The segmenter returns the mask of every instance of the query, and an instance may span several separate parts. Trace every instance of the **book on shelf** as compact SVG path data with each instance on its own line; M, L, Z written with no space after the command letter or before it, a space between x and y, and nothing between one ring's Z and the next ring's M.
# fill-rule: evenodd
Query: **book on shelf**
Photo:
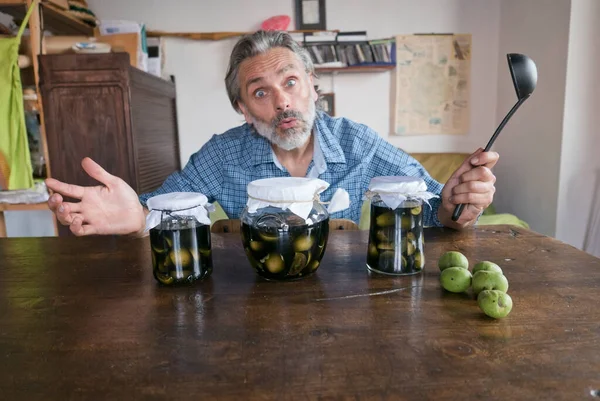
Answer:
M343 32L338 32L337 35L336 40L339 42L358 42L367 41L367 32L365 31L341 31Z
M308 51L316 67L334 67L361 66L396 65L395 44L395 38L388 38L373 40L367 40L365 31L358 32L327 32L327 35L317 32L309 35L305 33L303 44Z

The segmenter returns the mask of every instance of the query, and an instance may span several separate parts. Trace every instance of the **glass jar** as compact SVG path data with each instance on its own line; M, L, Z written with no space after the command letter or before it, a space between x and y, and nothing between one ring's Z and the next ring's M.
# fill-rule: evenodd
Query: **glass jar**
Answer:
M189 283L209 277L213 270L211 247L210 220L208 218L207 199L203 194L189 193L169 193L150 198L147 203L150 210L147 220L146 228L150 233L153 275L160 284L171 285Z
M331 208L325 208L317 195L330 186L324 181L317 179L290 177L283 177L252 181L248 186L248 203L241 216L241 230L242 242L249 261L259 276L269 280L295 280L310 275L318 269L326 248L329 231L329 217ZM335 202L340 205L339 199Z
M395 209L391 209L376 195L371 199L370 216L371 216L367 262L368 269L379 273L401 275L419 273L423 268L425 262L423 248L423 215L422 200L408 200L403 202Z
M371 201L370 212L370 224L367 257L367 266L369 270L379 273L395 275L407 275L421 272L425 264L423 228L423 211L424 201L437 196L426 191L427 187L422 179L407 177L377 177L372 179L367 196Z

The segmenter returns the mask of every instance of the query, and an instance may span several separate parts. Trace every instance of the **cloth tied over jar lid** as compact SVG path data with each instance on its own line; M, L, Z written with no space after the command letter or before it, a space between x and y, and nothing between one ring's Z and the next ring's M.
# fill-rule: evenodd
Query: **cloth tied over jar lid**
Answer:
M370 199L377 194L382 202L386 204L390 209L397 209L405 200L420 200L426 203L430 206L428 200L439 196L427 191L427 186L423 179L414 177L402 176L382 176L372 178L369 185L369 189L366 194L366 198Z
M247 205L249 213L254 213L259 209L271 206L290 211L306 221L310 214L313 207L313 202L328 203L327 210L329 214L349 208L350 201L348 193L343 188L338 188L329 202L321 202L319 194L326 190L330 184L318 178L288 177L273 178L261 179L250 182L247 187L248 198Z
M147 231L157 226L161 223L162 217L165 214L177 216L188 216L195 217L198 222L203 224L210 225L210 220L208 213L214 211L214 206L208 202L207 197L201 193L183 192L174 192L154 196L147 201L147 206L150 211L146 218L146 226L145 230Z

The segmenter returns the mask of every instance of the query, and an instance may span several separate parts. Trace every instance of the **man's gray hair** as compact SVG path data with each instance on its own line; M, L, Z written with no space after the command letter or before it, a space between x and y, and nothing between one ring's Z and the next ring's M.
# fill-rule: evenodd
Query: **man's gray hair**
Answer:
M307 50L299 43L294 40L288 33L281 31L266 31L260 30L252 34L246 35L239 40L235 46L231 54L225 82L228 96L233 107L238 113L241 113L238 103L240 99L239 69L242 62L247 59L267 52L271 49L279 47L288 49L294 53L300 60L303 64L307 74L316 76L313 62Z

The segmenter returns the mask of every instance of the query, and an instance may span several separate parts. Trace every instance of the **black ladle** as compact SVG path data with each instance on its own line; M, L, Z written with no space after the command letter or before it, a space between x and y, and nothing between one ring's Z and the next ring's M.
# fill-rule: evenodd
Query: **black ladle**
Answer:
M502 121L492 136L485 148L484 152L488 152L501 131L512 116L516 111L530 96L533 92L537 83L537 69L535 63L526 55L515 53L507 54L507 59L511 75L518 100ZM456 222L459 218L465 205L460 203L455 209L451 219Z

